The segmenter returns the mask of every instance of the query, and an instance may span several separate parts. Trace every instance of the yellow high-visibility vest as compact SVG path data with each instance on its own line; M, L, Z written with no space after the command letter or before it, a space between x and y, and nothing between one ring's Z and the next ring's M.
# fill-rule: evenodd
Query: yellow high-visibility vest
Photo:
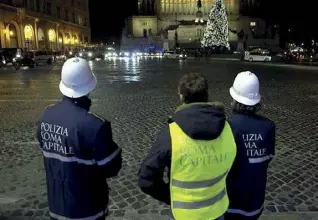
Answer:
M236 145L232 131L227 121L220 136L214 140L195 140L187 136L175 122L169 125L172 144L171 170L170 179L171 208L173 215L176 220L213 220L223 215L227 210L229 203L226 188L226 178L236 156Z

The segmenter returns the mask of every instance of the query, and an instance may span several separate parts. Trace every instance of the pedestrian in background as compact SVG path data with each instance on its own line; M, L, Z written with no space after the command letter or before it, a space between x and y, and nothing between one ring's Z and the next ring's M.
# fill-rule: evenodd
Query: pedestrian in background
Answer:
M90 112L91 101L88 96L91 91L95 88L97 81L88 64L84 59L78 58L71 58L64 63L62 70L61 82L59 87L61 92L64 96L61 102L47 108L37 124L37 138L39 142L43 153L45 170L46 170L47 192L51 219L57 219L61 220L70 219L90 219L88 220L104 219L108 211L109 195L109 191L106 178L116 176L121 168L122 163L121 150L113 140L111 125L108 121Z
M256 75L248 71L238 74L230 90L230 93L233 99L232 105L233 115L229 121L234 134L237 146L237 156L230 172L227 178L227 185L230 202L230 206L226 215L226 220L257 220L261 215L265 198L265 191L266 187L268 166L275 153L275 125L271 120L256 114L260 109L260 103L261 97L259 91L259 81Z
M178 91L182 105L178 107L175 113L169 121L169 124L158 137L153 147L142 164L139 173L139 185L142 191L156 199L170 205L174 219L179 220L206 220L223 219L223 215L227 210L229 202L226 189L226 177L236 155L236 147L234 138L230 127L226 119L222 103L212 103L208 102L209 97L208 92L208 82L204 77L198 74L187 74L179 81ZM165 183L163 179L164 171L168 166L169 183Z

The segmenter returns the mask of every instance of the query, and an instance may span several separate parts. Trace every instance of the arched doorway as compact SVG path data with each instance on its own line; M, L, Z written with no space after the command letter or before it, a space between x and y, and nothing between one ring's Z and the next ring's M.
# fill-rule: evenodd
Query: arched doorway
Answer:
M14 24L9 24L9 39L10 39L9 43L9 47L11 48L15 48L19 47L18 42L18 34L17 29Z
M63 34L60 32L58 35L58 50L62 50L63 48Z
M75 35L72 34L71 37L71 44L74 45L75 43Z
M56 48L56 35L55 30L51 29L48 31L49 47L50 50L55 50Z
M71 35L69 33L65 33L64 41L64 45L68 51L70 49L71 39Z
M46 46L45 45L45 36L43 31L40 27L38 30L38 41L39 49L43 49L44 50Z
M78 36L75 34L73 35L74 41L74 43L77 47L79 43L79 41Z
M88 38L89 40L88 36L84 36L84 43L87 44L88 44L88 40L89 42Z
M24 28L24 32L25 44L26 48L31 49L33 49L34 35L33 29L31 25L26 25Z

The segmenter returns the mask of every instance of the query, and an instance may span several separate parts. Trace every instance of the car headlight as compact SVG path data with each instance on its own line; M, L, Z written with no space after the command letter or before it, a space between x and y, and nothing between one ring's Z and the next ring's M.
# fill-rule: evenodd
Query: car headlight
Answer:
M129 53L127 52L124 53L125 56L129 56Z
M16 58L11 59L15 62L16 60ZM5 63L4 62L4 64L5 64Z
M70 52L69 51L69 55L72 55L74 53Z
M17 53L16 58L21 58L21 56L22 55L18 54Z
M82 57L84 55L82 53L78 53L80 54L78 55Z
M93 54L90 52L88 54L89 57L92 57Z

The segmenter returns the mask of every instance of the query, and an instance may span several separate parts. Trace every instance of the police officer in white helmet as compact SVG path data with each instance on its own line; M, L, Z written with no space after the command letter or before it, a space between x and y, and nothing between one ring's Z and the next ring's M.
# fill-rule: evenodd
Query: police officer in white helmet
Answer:
M91 91L96 87L97 81L88 64L84 59L75 57L68 60L64 63L62 70L61 81L59 87L63 96L63 100L54 105L47 107L37 125L37 138L40 144L44 159L44 163L46 171L47 191L51 219L104 219L108 211L109 193L106 178L116 176L121 168L122 162L121 150L113 140L112 135L112 131L110 122L90 112L91 101L88 96Z
M265 198L265 193L267 178L267 172L268 166L275 153L275 136L276 130L274 122L264 117L257 114L261 106L260 104L261 96L259 92L259 81L256 75L249 71L238 73L230 90L230 94L233 99L232 105L233 115L229 121L234 135L237 146L237 155L234 163L227 178L227 187L230 204L225 216L225 220L257 220L260 216L263 210L263 206Z

